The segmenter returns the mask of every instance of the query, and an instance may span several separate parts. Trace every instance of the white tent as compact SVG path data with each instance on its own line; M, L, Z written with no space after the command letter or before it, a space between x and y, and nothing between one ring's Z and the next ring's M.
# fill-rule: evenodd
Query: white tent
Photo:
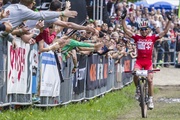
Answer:
M167 2L175 6L178 6L179 4L179 2L180 0L142 0L145 1L149 4L154 4L154 3L162 1Z

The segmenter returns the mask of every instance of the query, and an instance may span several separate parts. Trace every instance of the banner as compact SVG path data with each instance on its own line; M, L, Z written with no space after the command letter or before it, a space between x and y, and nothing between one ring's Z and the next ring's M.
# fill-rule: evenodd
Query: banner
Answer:
M87 73L87 81L86 86L87 84L86 89L89 90L93 90L97 88L98 87L97 74L96 76L97 70L98 56L96 55L92 55L88 56ZM99 76L98 77L99 79Z
M7 93L9 94L13 93L20 94L31 94L31 78L28 79L28 74L32 75L31 74L31 66L29 62L28 61L30 57L30 53L29 55L30 50L30 46L29 44L25 44L21 39L16 39L16 43L18 47L19 48L13 49L13 48L10 42L8 42L8 71L7 88Z
M124 73L124 71L129 71L133 69L132 66L132 59L129 55L127 56L122 58L122 76L123 84L127 84L125 83L128 82L132 76L132 74L130 73Z
M108 72L108 59L104 57L106 56L101 55L98 55L98 59L97 70L97 76L98 84L98 88L100 88L104 86L106 86L107 82Z
M75 94L79 94L84 92L84 89L85 85L84 87L86 76L86 74L87 70L86 72L87 68L86 66L87 62L87 57L83 55L79 55L78 53L77 58L77 62L78 60L77 67L78 65L77 71L74 76L73 83L73 91Z
M40 92L40 96L49 96L54 97L59 96L60 86L60 79L57 67L57 65L54 54L51 50L50 52L46 52L42 53L41 66L41 81Z
M88 65L87 76L87 90L90 90L88 89L92 90L98 88L102 88L100 87L106 86L107 82L108 74L108 59L106 58L102 55L92 55L88 57L88 63L87 67Z
M34 45L33 46L31 50L31 57L32 61L31 59L32 69L32 93L35 94L37 93L38 86L37 84L38 78L38 74L37 76L38 72L37 74L38 70L39 59L38 55L39 57L37 49L37 44L36 44Z
M122 66L119 62L117 65L116 63L116 79L117 77L116 81L118 82L122 82Z

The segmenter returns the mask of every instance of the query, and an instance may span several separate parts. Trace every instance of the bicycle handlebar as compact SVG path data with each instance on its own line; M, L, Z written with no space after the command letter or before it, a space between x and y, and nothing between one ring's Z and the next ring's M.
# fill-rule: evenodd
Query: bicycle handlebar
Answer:
M130 71L124 71L124 73L130 73L134 75L145 76L147 76L148 73L152 73L156 71L160 71L160 69L156 69L152 70L144 70Z
M154 69L154 70L144 70L144 71L148 71L148 73L150 73L155 71L160 71L160 69ZM125 73L135 73L136 71L124 71ZM137 71L139 71L137 70Z

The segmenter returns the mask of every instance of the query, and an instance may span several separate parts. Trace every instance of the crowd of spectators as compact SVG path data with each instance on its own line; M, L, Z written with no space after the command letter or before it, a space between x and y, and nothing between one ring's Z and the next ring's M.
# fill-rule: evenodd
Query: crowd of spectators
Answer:
M128 5L127 0L120 1L114 0L107 0L107 10L110 17L111 23L109 24L103 23L103 21L88 19L85 26L75 24L71 22L67 22L69 17L74 17L78 14L74 11L70 11L70 2L66 3L65 9L62 13L61 3L57 0L52 1L48 11L43 11L38 12L35 8L35 2L32 0L3 0L3 5L1 15L1 31L7 31L5 32L1 32L1 38L11 41L14 47L17 46L14 40L15 37L19 37L25 42L31 44L39 44L39 52L46 52L50 50L57 51L61 52L63 56L63 60L67 59L71 56L73 57L74 67L72 72L75 72L77 67L77 58L76 56L77 52L87 55L94 53L101 55L105 55L112 58L116 60L116 64L120 62L120 59L124 56L130 55L132 58L136 58L137 54L136 50L136 46L133 39L128 37L124 32L122 28L121 20L120 16L124 8L126 8L128 12L126 22L129 30L137 34L140 32L138 27L141 20L144 19L148 19L149 23L149 34L153 34L160 33L164 28L167 22L166 13L166 9L161 9L147 8L142 5L138 6L132 3L133 4ZM177 62L180 63L180 19L175 15L173 9L170 13L174 14L173 22L169 31L163 38L157 41L154 47L154 53L153 58L155 68L159 64L165 63L164 66L168 67L171 62L174 63L176 57L175 50L178 52L178 58ZM78 30L71 35L72 29ZM21 15L18 18L14 19L17 15Z
M125 6L128 11L128 17L126 20L130 30L131 30L136 33L139 33L138 26L142 18L148 19L149 23L149 27L151 28L150 34L154 34L159 33L163 30L167 22L166 11L165 9L155 9L154 7L150 8L144 7L142 3L139 7L134 4L133 3L129 5L127 4L127 0L123 0L123 2L119 2L111 0L109 0L107 3L108 11L112 18L115 18L113 26L114 26L120 23L119 20L121 13ZM169 11L173 14L174 14L173 21L171 25L171 27L168 33L161 39L157 41L154 47L153 63L154 62L159 68L163 62L165 67L169 67L170 64L175 62L176 56L176 51L178 54L177 63L180 63L179 46L180 36L180 20L176 14L175 13L175 9L174 11L173 9ZM114 8L114 9L111 8L115 7Z
M15 48L16 44L14 41L14 36L19 37L25 42L31 44L37 43L39 46L39 52L45 52L51 50L57 50L63 53L64 57L64 60L72 56L74 61L75 68L77 67L76 54L77 52L88 55L95 53L101 55L105 55L112 58L116 60L117 64L123 56L127 56L129 54L132 58L136 58L137 55L136 50L136 46L134 43L133 39L128 37L124 32L122 28L121 20L120 16L124 8L126 8L128 12L126 23L129 30L139 35L139 29L138 27L141 19L148 19L150 29L149 34L153 34L160 33L164 28L167 22L167 19L165 14L166 10L162 9L147 8L142 5L138 6L132 3L129 6L126 0L121 1L111 0L107 1L107 6L108 14L112 23L108 24L102 22L104 21L88 19L85 26L78 25L71 22L67 22L69 17L74 17L76 13L73 14L69 12L70 6L70 2L68 2L64 12L57 16L58 11L62 10L61 6L61 2L54 0L50 5L49 9L49 13L44 13L45 16L34 16L32 10L36 10L35 7L35 2L32 0L22 0L18 1L10 0L3 0L3 5L1 15L2 21L1 27L1 31L6 31L6 33L11 33L13 37L9 34L7 40L11 41ZM154 48L154 52L153 59L156 67L156 63L161 65L163 62L165 67L168 67L171 62L174 62L175 55L175 51L179 52L180 50L179 43L180 45L180 21L178 17L174 14L173 22L169 31L167 35L166 35L155 44ZM11 14L17 14L16 12L12 11L14 6L21 6L19 2L26 6L26 10L31 9L27 17L24 13L24 17L16 20L11 18L15 17ZM72 32L72 29L79 29L72 34L68 35ZM67 47L70 43L74 43L71 46ZM50 16L51 12L55 14L55 16L51 15ZM175 12L171 9L172 14ZM73 42L72 39L77 41ZM57 11L55 13L51 11ZM178 58L178 64L180 61ZM59 16L62 17L55 18Z
M133 58L137 58L137 52L136 45L133 39L128 37L124 32L122 27L122 23L121 16L123 9L126 8L128 12L126 19L127 28L134 33L140 34L139 25L142 19L148 19L149 23L149 34L153 34L160 33L164 28L168 20L166 16L166 9L161 9L147 8L142 5L136 7L133 3L128 6L127 0L117 2L117 0L107 0L107 8L108 14L110 17L111 24L102 22L104 21L97 20L87 19L85 25L79 25L72 22L68 22L68 18L72 17L76 17L77 13L76 11L70 11L71 6L70 1L66 2L65 10L62 12L62 3L58 0L53 0L49 6L49 10L45 11L39 11L36 9L34 0L3 0L1 9L0 18L0 39L12 42L12 46L15 48L18 47L15 40L17 37L26 43L31 45L36 44L38 45L39 53L51 51L61 52L64 61L71 57L73 58L74 68L72 69L72 73L75 73L77 68L77 53L85 55L90 55L94 53L100 55L104 55L115 60L115 64L118 64L123 56L127 56L129 55ZM175 50L178 54L177 61L180 65L180 20L172 9L171 13L175 15L174 16L172 21L171 28L167 34L161 39L156 42L154 46L154 52L153 56L154 67L160 67L163 63L164 67L169 67L170 63L174 63L176 57Z

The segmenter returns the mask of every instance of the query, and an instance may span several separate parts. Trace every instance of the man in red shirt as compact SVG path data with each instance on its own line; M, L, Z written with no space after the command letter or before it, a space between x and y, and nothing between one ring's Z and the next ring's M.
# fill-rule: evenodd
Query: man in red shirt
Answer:
M129 30L128 29L125 20L127 12L127 11L125 8L121 16L122 21L122 25L124 29L124 31L129 37L133 38L137 46L137 57L136 62L134 66L134 70L136 71L137 70L143 69L142 68L146 70L152 70L152 54L153 48L155 41L159 39L165 35L167 33L171 23L172 17L173 16L168 13L167 16L168 20L169 20L163 32L159 33L160 34L150 35L149 37L150 29L148 25L148 21L144 20L139 24L140 31L140 35L135 34ZM148 80L149 102L149 108L152 109L154 108L153 99L153 75L154 74L150 73L148 75ZM137 87L138 77L136 76L134 76L134 82L136 87ZM137 90L136 91L137 93ZM137 97L136 98L137 100Z

